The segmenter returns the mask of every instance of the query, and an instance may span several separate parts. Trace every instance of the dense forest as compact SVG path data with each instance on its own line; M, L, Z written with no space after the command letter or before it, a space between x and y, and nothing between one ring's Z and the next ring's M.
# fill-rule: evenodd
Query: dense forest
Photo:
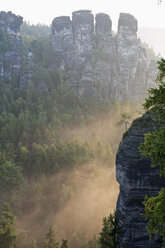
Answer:
M87 247L91 248L108 247L110 242L114 246L116 241L107 236L107 229L110 233L116 225L116 217L114 211L118 189L114 176L114 161L117 148L123 134L127 129L133 119L142 113L141 103L136 104L128 101L117 102L108 99L100 101L92 98L88 102L78 97L74 91L70 88L63 70L51 68L52 63L58 65L59 59L52 46L49 27L42 25L31 25L24 22L21 33L23 39L22 52L26 55L31 53L33 58L30 67L33 72L31 81L26 88L21 88L13 74L12 79L0 83L0 203L1 207L0 216L0 240L5 248L31 248L40 247L49 248L60 247L83 248ZM10 47L10 39L1 29L0 44L0 52L4 51ZM154 57L152 50L148 48L148 56ZM25 59L24 68L29 66ZM102 218L103 220L103 228L101 232ZM103 219L104 215L109 217ZM109 243L106 244L107 238Z
M16 243L18 248L27 247L52 247L48 242L52 239L55 243L59 243L63 240L60 247L100 247L99 240L95 237L101 230L102 218L115 208L115 203L118 189L114 177L114 156L123 133L133 118L139 114L140 109L136 104L106 100L102 101L92 99L88 102L81 100L69 86L65 77L64 70L51 68L51 64L58 63L59 59L56 55L51 44L50 28L42 25L35 26L24 23L22 28L23 46L20 48L24 54L31 52L33 56L31 66L33 77L27 88L20 88L15 77L0 84L0 189L1 193L0 238L3 239L2 224L5 218L8 230L6 234L11 240L6 247L12 247ZM2 31L1 42L1 53L10 47L10 39ZM46 82L42 88L37 85L42 81ZM84 205L84 212L82 212L80 204ZM113 204L108 203L111 197ZM14 230L14 214L16 218ZM25 68L28 66L25 61Z

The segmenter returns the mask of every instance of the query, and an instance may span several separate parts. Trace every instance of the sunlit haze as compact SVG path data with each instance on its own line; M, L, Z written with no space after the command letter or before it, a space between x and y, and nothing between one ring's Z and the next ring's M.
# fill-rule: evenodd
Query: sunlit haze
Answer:
M57 1L49 0L45 1L37 0L31 0L27 1L23 0L6 0L1 2L1 10L7 11L11 11L16 14L24 17L24 20L28 21L34 24L40 23L51 24L52 20L56 17L62 15L67 15L71 16L71 12L82 9L87 9L91 10L94 14L102 12L109 14L113 22L113 29L116 30L119 13L123 12L133 14L137 18L139 23L139 27L148 27L165 28L165 21L162 21L165 19L164 15L165 11L165 3L158 5L158 0L111 0L93 1L85 0L81 1L75 0L61 0Z

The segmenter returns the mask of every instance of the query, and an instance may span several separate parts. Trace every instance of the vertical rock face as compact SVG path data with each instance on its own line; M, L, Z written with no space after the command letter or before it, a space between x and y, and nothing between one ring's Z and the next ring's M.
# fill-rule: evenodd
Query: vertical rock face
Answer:
M20 28L23 22L23 18L21 16L17 16L10 11L8 12L1 11L0 14L0 26L2 27L10 33L11 33L11 32L15 34L20 32Z
M161 247L159 239L155 240L150 240L148 235L146 231L146 222L142 216L144 209L142 203L146 194L149 196L158 194L161 187L165 187L165 178L161 178L159 175L159 168L151 168L151 163L149 160L141 159L141 157L138 149L139 145L143 142L144 138L144 133L148 132L153 130L154 124L151 117L151 113L146 113L143 117L138 119L134 121L132 125L126 134L125 137L121 143L116 157L116 176L117 180L120 185L120 191L117 204L117 212L119 216L120 225L123 231L120 237L120 248L141 248L139 247L148 248L156 248Z
M142 94L144 94L145 81L146 65L146 60L145 52L140 45L140 43L137 38L137 20L133 16L129 14L121 13L120 16L118 26L118 31L116 37L116 53L115 70L114 89L113 94L119 99L126 99L138 97Z
M67 16L63 16L54 19L52 25L53 42L56 52L63 56L66 53L72 50L73 48L73 39L72 28L72 24L70 19L71 18Z
M88 10L83 10L79 11L73 12L72 19L73 33L76 52L75 55L75 64L74 68L73 81L72 81L74 85L78 85L79 93L79 95L83 96L84 95L88 98L93 95L93 69L90 64L91 59L93 55L93 49L94 27L94 18L90 11Z
M110 98L114 98L119 100L128 99L138 100L140 98L144 97L145 91L147 87L147 80L146 75L150 77L150 76L147 72L147 60L145 52L137 38L137 20L132 15L123 13L120 14L117 33L114 38L112 34L112 21L108 15L102 13L96 14L94 26L94 18L90 10L82 10L73 12L72 20L68 17L58 17L53 20L52 25L52 40L56 52L60 54L62 59L61 66L65 71L71 85L81 97L87 98L92 97L101 99Z
M87 79L91 72L93 78L93 72L91 68L88 63L93 55L93 46L94 24L94 20L93 16L89 10L82 10L73 12L72 19L71 22L70 17L64 16L66 17L58 17L53 20L52 25L52 39L54 47L56 51L61 59L61 68L65 70L68 79L72 87L76 90L77 94L82 94L82 91L86 90L86 84L90 88L90 78L89 81ZM82 77L85 72L85 79ZM86 83L86 79L88 82Z
M94 25L94 18L90 11L88 10L81 10L83 11L79 11L73 12L72 17L73 32L75 44L76 46L76 57L80 59L82 59L82 61L87 60L89 60L93 54L93 45Z
M75 48L72 29L72 23L69 16L62 16L54 19L52 23L52 40L57 56L59 56L60 63L60 67L66 72L69 82L72 83L73 72L74 68Z
M14 14L11 12L7 12L1 11L0 14L0 69L0 82L9 82L11 81L22 88L26 88L29 81L31 80L32 76L32 71L30 70L31 54L25 54L22 38L19 33L20 33L20 29L23 22L23 18ZM22 67L25 62L26 64L26 70Z
M95 49L96 63L94 69L94 80L96 84L96 89L102 98L109 98L111 93L112 79L112 66L114 58L115 50L115 40L113 36L112 37L112 32L111 28L112 26L112 22L109 16L105 14L101 13L100 13L96 15L95 40Z
M12 12L7 12L1 11L0 14L0 51L1 55L0 60L0 81L4 81L5 80L9 81L13 78L11 77L17 78L20 72L22 64L21 49L22 40L19 34L21 25L23 21L23 18L19 16L14 15Z

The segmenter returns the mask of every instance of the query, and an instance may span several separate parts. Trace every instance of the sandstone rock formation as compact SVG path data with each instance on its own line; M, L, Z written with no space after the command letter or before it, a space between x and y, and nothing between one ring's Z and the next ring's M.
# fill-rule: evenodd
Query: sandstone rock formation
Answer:
M1 53L0 60L0 81L10 81L13 76L17 78L20 72L22 64L21 49L22 40L19 34L16 34L20 32L20 27L22 23L22 17L14 15L12 12L7 12L1 11L0 14L0 34L1 32L0 39L0 49Z
M0 14L0 24L1 28L3 27L8 33L12 33L15 34L20 32L20 28L23 22L23 18L21 16L17 16L10 11L9 12L1 11Z
M137 100L144 97L146 89L148 88L148 81L152 78L149 74L147 66L147 60L145 51L142 47L139 39L137 39L137 28L138 30L137 20L130 14L121 13L120 15L117 34L113 37L112 32L112 21L108 15L102 13L96 14L94 26L94 17L90 10L81 10L79 11L73 12L72 18L65 16L55 18L52 23L52 41L55 49L61 59L61 67L66 73L68 80L79 96L88 99L92 97L100 99L113 98L120 100L125 99L130 99Z
M146 57L145 50L141 47L140 42L137 38L137 21L132 15L121 13L120 16L118 26L118 31L116 35L116 48L115 55L116 53L115 60L115 69L114 67L115 75L113 85L114 88L112 92L119 100L123 98L125 99L139 97L144 95L145 87L145 77L147 68L146 67Z
M112 22L110 18L107 14L101 13L97 14L94 22L94 17L90 10L81 10L73 12L72 19L67 16L63 16L55 18L52 23L52 42L55 52L55 56L58 63L51 65L52 70L60 68L65 71L66 78L70 85L75 91L80 98L87 100L92 98L103 100L107 98L120 100L125 99L138 100L144 97L147 89L152 86L156 72L156 65L153 61L148 69L145 51L142 47L139 39L137 39L137 21L132 15L121 13L118 25L118 30L115 36L112 33ZM33 75L33 54L29 50L29 54L24 51L22 38L19 33L23 18L15 15L11 12L0 11L0 82L9 82L15 80L21 88L26 88ZM41 78L41 87L44 82L46 88L46 83Z
M1 11L0 14L0 82L8 82L12 81L13 82L18 86L23 87L21 88L26 88L28 83L30 80L32 76L32 72L28 66L30 63L31 58L30 57L30 52L29 54L25 54L22 38L20 34L20 29L23 22L23 18L12 13L11 11L7 12ZM23 69L25 62L26 64L26 70L24 67Z
M140 144L144 139L144 133L148 132L153 130L154 124L151 117L151 113L147 113L141 118L135 120L123 139L120 145L116 158L116 176L117 180L120 185L120 191L117 204L117 212L119 216L120 225L123 232L120 237L120 248L141 248L139 247L148 248L156 248L161 247L159 239L155 240L154 239L150 240L148 235L146 231L146 222L142 216L144 208L142 204L145 195L151 196L157 195L161 187L165 187L165 178L159 176L159 168L151 168L151 164L150 160L142 159L139 152L138 148Z

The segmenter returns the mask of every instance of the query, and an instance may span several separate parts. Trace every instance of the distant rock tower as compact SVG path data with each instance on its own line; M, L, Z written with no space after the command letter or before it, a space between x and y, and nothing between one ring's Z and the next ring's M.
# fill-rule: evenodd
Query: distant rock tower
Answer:
M55 18L52 23L52 39L54 48L61 59L60 67L66 72L66 75L70 84L75 90L80 97L87 99L91 98L104 99L108 98L121 100L128 99L137 100L144 97L148 82L150 83L152 77L148 71L146 53L140 42L137 38L137 28L138 30L137 20L132 15L124 13L120 14L118 25L118 30L115 36L112 35L112 22L110 18L107 14L102 13L96 14L94 27L94 17L90 10L82 10L73 12L72 16L72 20L67 16L63 16Z

